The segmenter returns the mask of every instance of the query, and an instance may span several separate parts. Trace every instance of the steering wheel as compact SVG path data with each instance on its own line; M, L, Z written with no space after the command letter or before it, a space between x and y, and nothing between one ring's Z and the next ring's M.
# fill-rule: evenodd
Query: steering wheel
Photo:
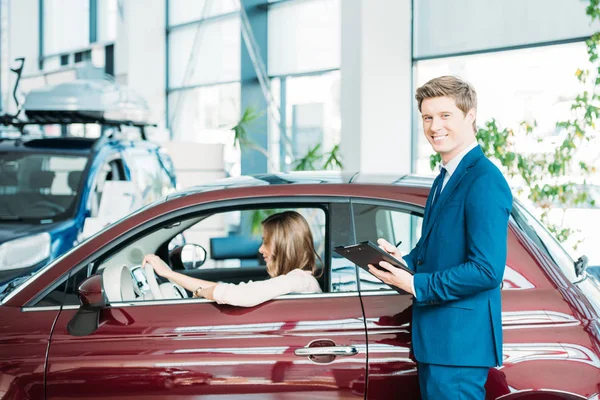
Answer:
M58 213L64 213L66 209L63 207L47 200L39 200L34 202L31 206L31 207L36 208L41 207L39 206L49 209Z
M154 299L161 299L184 298L188 297L187 293L184 288L177 284L171 281L159 285L157 279L156 274L151 264L147 263L143 267L144 272L149 287Z

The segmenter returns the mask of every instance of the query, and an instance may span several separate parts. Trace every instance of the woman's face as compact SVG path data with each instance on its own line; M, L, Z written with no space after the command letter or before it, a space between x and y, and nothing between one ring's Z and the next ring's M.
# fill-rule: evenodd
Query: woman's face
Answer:
M259 249L259 251L263 257L266 263L267 267L270 267L271 265L273 253L273 244L268 242L267 237L265 233L263 236L263 242Z

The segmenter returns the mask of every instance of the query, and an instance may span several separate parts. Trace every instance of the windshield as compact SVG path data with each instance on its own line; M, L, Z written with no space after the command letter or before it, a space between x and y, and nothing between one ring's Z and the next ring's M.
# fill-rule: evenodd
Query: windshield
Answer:
M4 221L29 219L51 222L68 218L72 216L80 184L87 161L87 157L70 155L16 152L0 152L0 220Z

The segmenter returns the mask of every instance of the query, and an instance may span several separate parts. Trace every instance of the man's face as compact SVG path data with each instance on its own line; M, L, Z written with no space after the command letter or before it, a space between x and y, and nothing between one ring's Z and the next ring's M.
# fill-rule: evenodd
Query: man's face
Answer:
M440 154L445 164L451 160L470 144L474 141L475 135L472 124L475 118L475 109L470 110L466 115L457 107L454 99L446 96L424 99L421 105L421 111L425 136L436 152Z

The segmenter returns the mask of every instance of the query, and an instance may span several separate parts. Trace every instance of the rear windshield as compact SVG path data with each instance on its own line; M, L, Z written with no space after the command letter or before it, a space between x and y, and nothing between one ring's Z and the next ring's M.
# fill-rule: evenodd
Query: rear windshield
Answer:
M4 221L17 220L37 220L45 222L51 222L66 219L73 216L80 186L88 158L84 156L22 152L0 152L0 220Z

